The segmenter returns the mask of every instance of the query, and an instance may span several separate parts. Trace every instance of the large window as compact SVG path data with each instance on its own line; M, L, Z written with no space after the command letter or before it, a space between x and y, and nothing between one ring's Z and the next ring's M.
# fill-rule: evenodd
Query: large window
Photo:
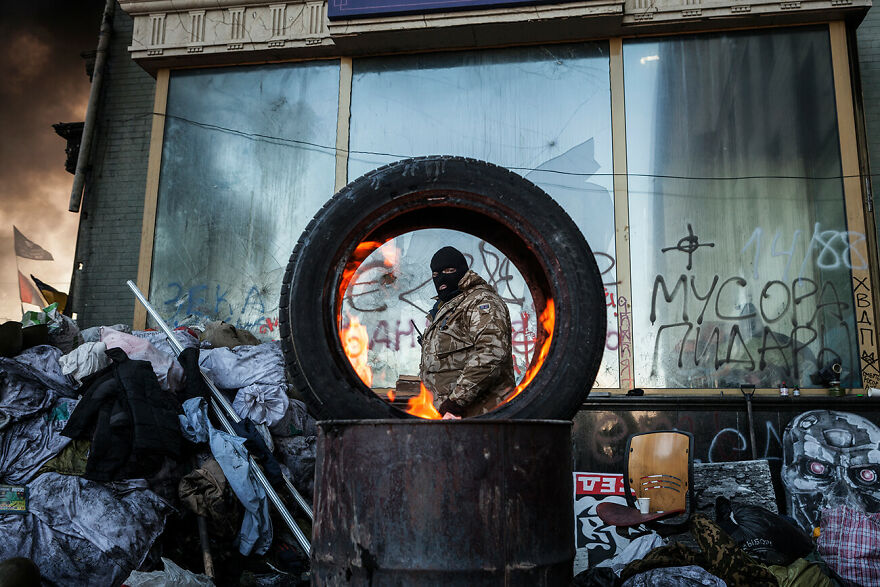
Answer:
M283 272L295 243L311 217L333 195L339 72L338 61L175 72L170 81L160 181L150 295L156 306L175 325L191 319L220 319L248 329L265 338L277 338L278 305Z
M268 338L277 338L277 307L284 266L302 229L333 192L337 161L347 158L349 181L388 162L420 155L457 155L486 160L521 174L556 198L583 232L603 273L608 333L596 386L687 389L790 386L816 387L810 376L837 361L843 365L842 385L861 385L853 283L867 268L863 235L847 223L828 27L810 27L623 40L623 95L611 96L612 62L606 42L360 58L351 61L350 111L341 112L349 127L337 136L340 62L328 61L173 72L170 83L157 215L150 297L174 324L202 318L223 319ZM345 295L344 327L354 318L363 327L377 386L391 388L399 376L417 373L417 335L434 294L427 263L435 249L452 243L462 249L478 273L496 287L511 309L516 369L525 369L533 350L537 319L524 279L494 244L455 231L423 230L401 236L373 255ZM624 103L627 180L616 204L630 213L628 222L615 217L611 105ZM618 318L618 290L631 293L627 312ZM347 136L348 150L339 154L334 147ZM626 361L623 385L619 365ZM619 318L626 334L618 337Z
M771 388L782 384L814 387L809 376L819 367L840 360L848 386L860 385L850 268L865 268L867 259L852 253L846 219L828 30L824 27L763 32L689 36L624 43L624 64L636 379L639 386L667 388L737 387L744 382Z
M350 179L391 161L418 155L460 155L488 161L522 174L560 202L584 233L604 274L609 304L616 298L612 165L609 62L607 42L492 50L360 59L353 61L349 170ZM514 357L518 366L527 365L532 349L529 340L536 330L536 315L524 283L510 263L493 252L491 244L475 242L464 251L474 260L473 268L496 287L507 301L514 324ZM396 244L412 268L422 273L424 287L410 296L427 300L433 295L428 266L431 253L441 246L460 242L460 236L438 232L431 245L407 252L402 242ZM617 323L613 310L608 312L609 335L597 386L618 387ZM392 323L405 313L404 328L409 328L409 317L421 324L425 315L412 305L400 304L388 307L385 313L368 313L363 316L371 333L378 325Z

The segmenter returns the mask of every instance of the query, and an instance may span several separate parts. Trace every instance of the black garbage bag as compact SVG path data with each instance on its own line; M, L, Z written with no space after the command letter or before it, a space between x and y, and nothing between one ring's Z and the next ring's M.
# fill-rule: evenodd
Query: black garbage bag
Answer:
M754 558L766 564L788 566L799 558L807 556L814 548L812 541L806 533L794 524L783 517L757 505L735 503L723 497L718 497L715 506L716 522L737 544L741 549Z
M574 577L572 587L615 587L619 582L617 576L611 568L607 567L594 567L583 571Z

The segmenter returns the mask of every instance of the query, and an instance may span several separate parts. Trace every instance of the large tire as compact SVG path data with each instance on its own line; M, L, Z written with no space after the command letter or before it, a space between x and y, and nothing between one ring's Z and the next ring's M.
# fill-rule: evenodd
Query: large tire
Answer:
M353 370L341 346L337 330L341 294L355 264L353 260L357 244L367 241L385 242L391 238L417 229L444 228L465 232L491 243L513 262L529 286L538 316L552 297L555 307L555 322L549 352L537 375L519 396L480 418L571 419L589 392L597 373L605 344L606 320L603 285L593 254L577 226L554 200L534 184L503 168L485 162L458 157L436 156L403 160L372 171L349 184L327 202L308 225L293 252L283 280L280 304L280 333L286 364L294 385L319 419L412 418L371 392ZM536 350L546 337L540 326Z

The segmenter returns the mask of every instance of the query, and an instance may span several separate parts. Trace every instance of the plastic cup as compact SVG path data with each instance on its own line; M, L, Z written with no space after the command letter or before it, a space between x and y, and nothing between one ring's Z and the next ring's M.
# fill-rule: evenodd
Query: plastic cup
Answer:
M648 514L650 510L650 498L642 497L644 498L636 498L638 510L643 514Z

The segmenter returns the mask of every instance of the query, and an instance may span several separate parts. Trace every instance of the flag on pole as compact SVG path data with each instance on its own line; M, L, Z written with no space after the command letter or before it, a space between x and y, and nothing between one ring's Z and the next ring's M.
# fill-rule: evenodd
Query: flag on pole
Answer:
M48 305L43 298L40 292L32 281L31 281L18 270L19 285L20 289L20 298L21 302L44 307Z
M40 260L54 260L53 256L49 252L26 237L14 226L14 246L16 256L27 259Z
M57 307L59 313L63 313L68 299L68 294L61 292L49 285L41 281L32 274L30 274L30 278L37 287L48 305L57 302L58 306Z

